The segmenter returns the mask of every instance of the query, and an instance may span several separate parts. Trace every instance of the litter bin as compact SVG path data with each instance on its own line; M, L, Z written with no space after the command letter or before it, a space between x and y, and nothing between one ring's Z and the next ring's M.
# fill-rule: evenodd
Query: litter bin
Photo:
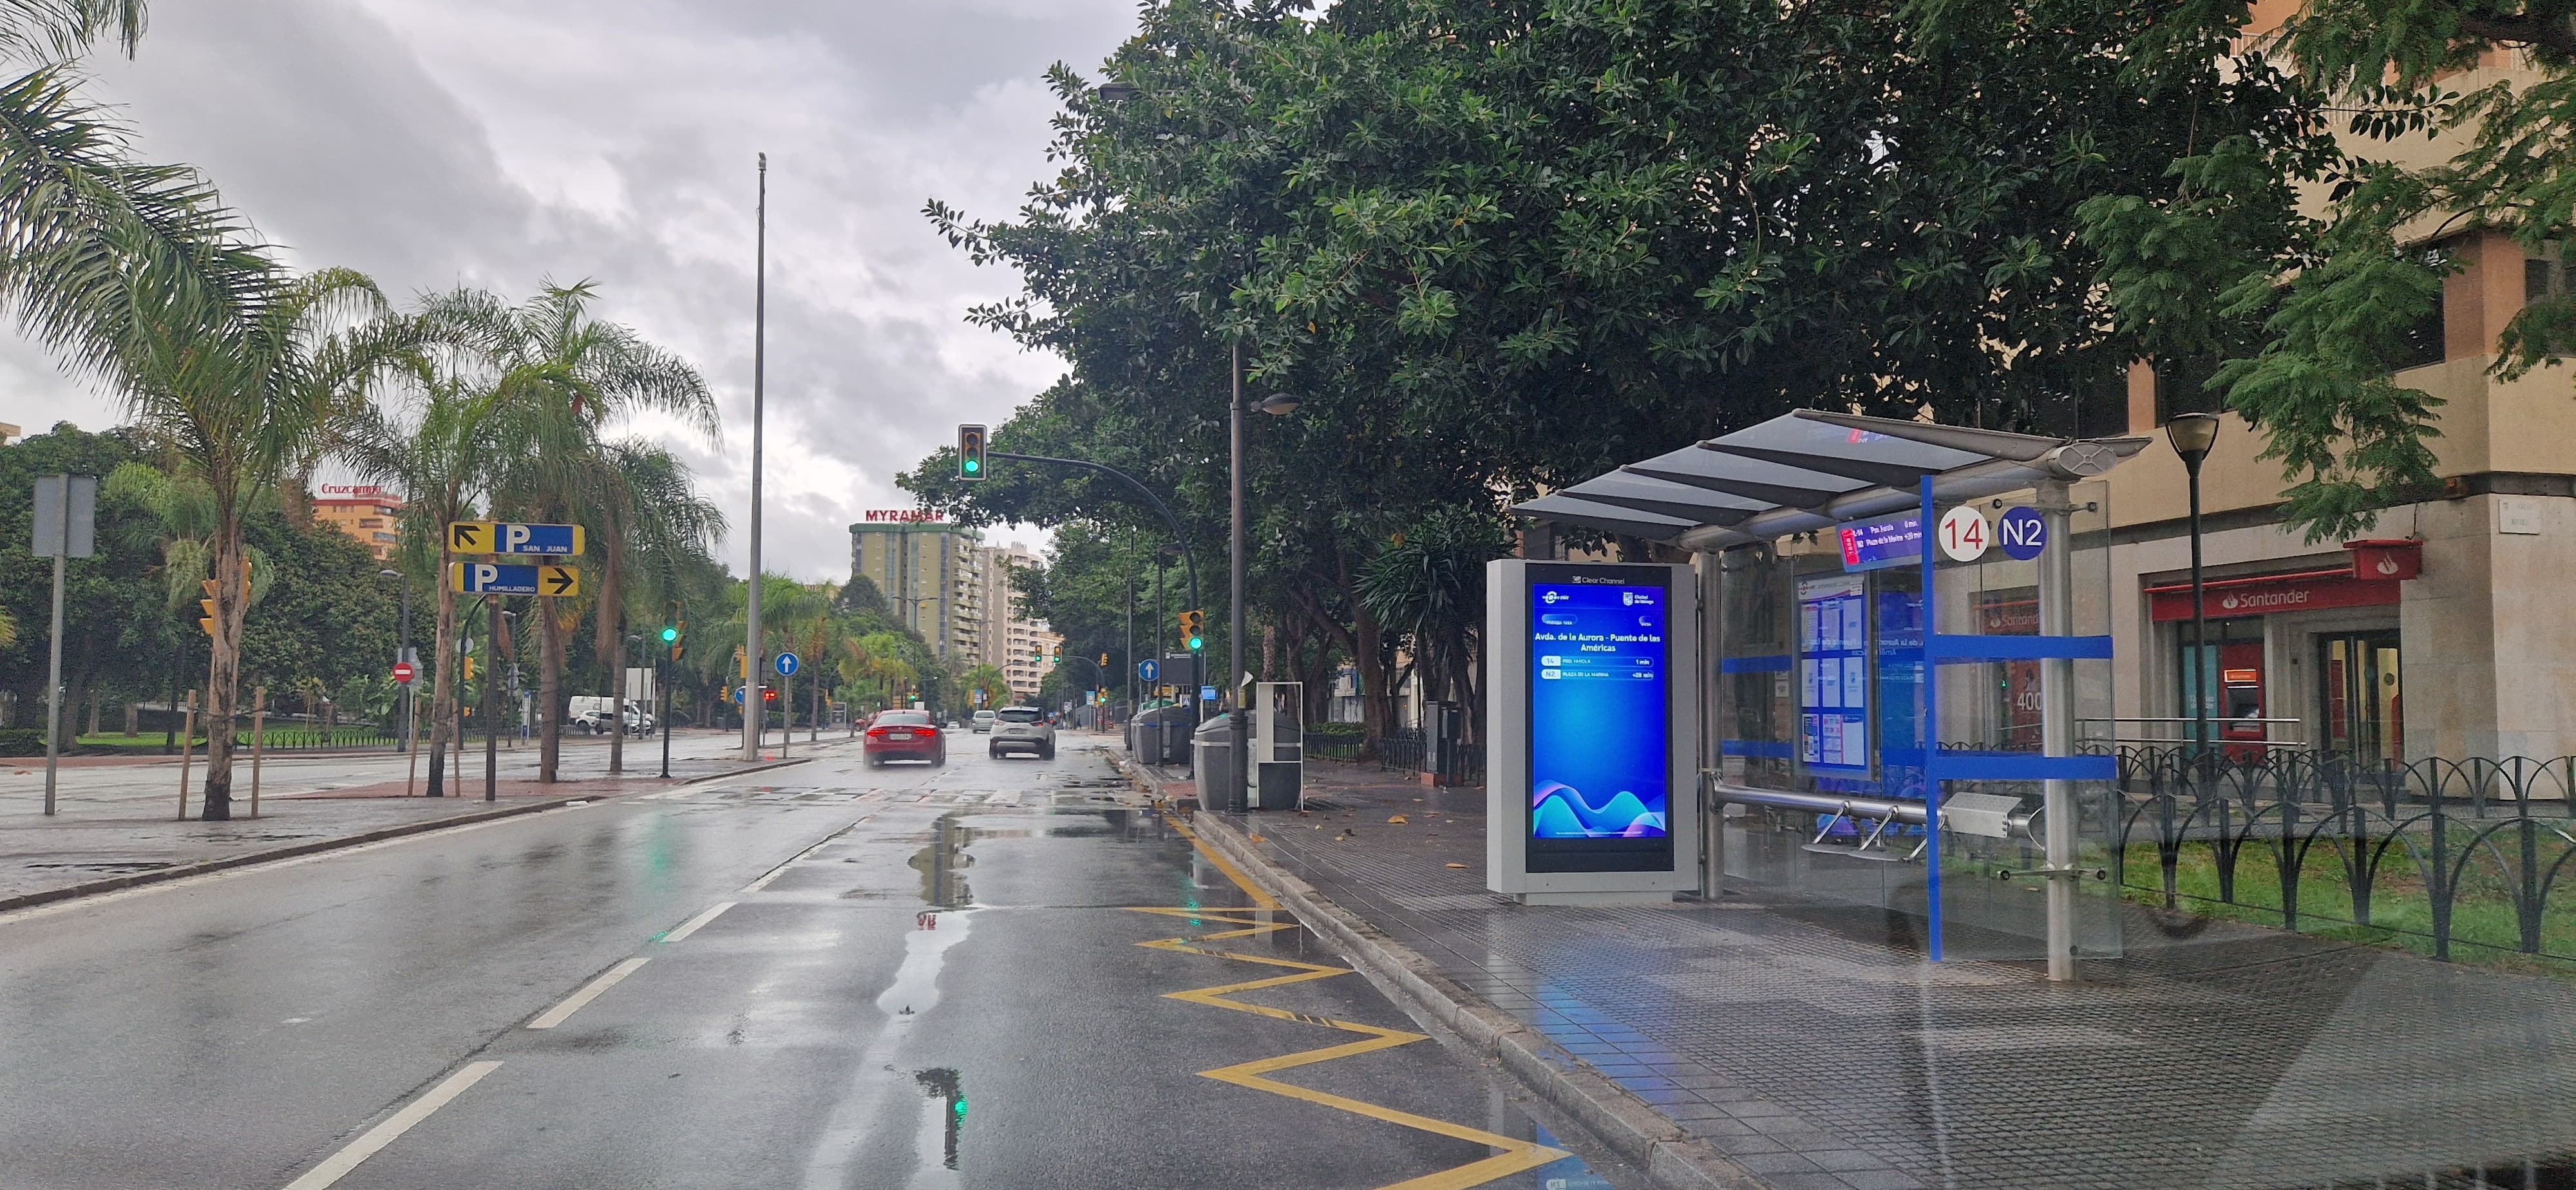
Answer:
M1203 809L1239 812L1245 808L1244 789L1233 784L1232 749L1229 720L1225 715L1218 715L1199 725L1192 737L1200 804Z
M1129 755L1139 764L1160 765L1162 758L1162 729L1155 712L1149 711L1138 716L1129 726Z

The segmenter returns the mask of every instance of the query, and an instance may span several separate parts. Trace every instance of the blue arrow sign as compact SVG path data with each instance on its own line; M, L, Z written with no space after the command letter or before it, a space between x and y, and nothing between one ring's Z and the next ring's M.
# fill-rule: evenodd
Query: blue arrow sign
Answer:
M782 652L774 659L774 666L777 672L783 676L791 676L797 672L800 666L800 659L792 652Z
M1160 669L1159 661L1152 659L1138 661L1137 668L1140 680L1150 683L1158 680Z
M578 571L567 566L456 562L450 566L451 589L459 593L474 594L577 596L580 590Z
M497 522L454 522L449 525L450 547L454 552L477 554L558 556L578 555L584 551L585 538L582 526L566 524L532 524Z

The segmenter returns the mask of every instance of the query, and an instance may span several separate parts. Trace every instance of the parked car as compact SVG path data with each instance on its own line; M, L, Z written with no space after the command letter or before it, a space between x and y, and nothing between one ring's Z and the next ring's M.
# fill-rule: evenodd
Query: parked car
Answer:
M979 734L991 732L996 721L997 712L990 710L977 710L972 717L972 731Z
M889 710L878 715L864 735L863 752L867 766L873 768L892 760L923 760L935 767L945 766L945 734L926 712L906 710Z
M1032 707L1008 707L998 711L993 730L993 738L988 746L989 755L997 759L1011 753L1033 754L1042 760L1053 760L1056 745L1055 728L1040 709Z

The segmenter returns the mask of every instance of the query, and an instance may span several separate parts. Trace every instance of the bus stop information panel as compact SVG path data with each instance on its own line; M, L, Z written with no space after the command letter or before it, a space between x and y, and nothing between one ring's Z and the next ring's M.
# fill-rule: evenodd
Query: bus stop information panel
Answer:
M1672 867L1670 756L1671 659L1667 634L1673 601L1669 570L1654 567L1587 573L1581 567L1533 567L1528 588L1530 677L1528 744L1532 799L1527 829L1528 872L1656 871Z
M1489 687L1486 703L1488 887L1530 903L1607 903L1669 899L1671 891L1697 887L1697 753L1699 702L1695 671L1698 600L1695 573L1688 565L1585 563L1498 559L1488 563L1486 596Z

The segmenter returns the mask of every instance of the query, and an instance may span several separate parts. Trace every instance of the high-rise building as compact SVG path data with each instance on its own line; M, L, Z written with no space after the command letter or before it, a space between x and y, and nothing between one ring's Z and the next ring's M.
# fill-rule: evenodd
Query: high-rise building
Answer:
M1046 622L1027 616L1022 598L1012 584L1012 571L1039 567L1038 555L1020 542L1004 546L985 547L982 552L987 582L985 603L990 629L986 634L985 661L1002 671L1015 697L1025 702L1034 698L1063 638L1049 631Z
M321 488L322 495L311 501L316 520L330 524L367 547L378 561L389 560L400 543L400 518L404 505L403 498L387 493L380 485L326 485Z
M877 510L866 513L866 520L850 526L852 574L867 576L884 596L897 619L920 634L938 659L971 665L984 660L987 653L986 601L990 584L989 567L977 531L933 519L933 514L915 510Z

